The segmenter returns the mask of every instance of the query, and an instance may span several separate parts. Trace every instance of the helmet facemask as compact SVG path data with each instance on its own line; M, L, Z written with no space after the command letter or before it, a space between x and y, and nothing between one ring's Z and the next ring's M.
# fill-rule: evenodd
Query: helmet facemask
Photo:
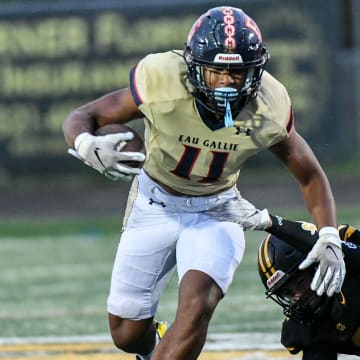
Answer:
M322 313L329 298L325 295L319 296L315 292L310 289L310 284L317 266L315 263L311 268L304 270L299 270L297 263L293 268L286 273L286 274L282 272L283 276L272 286L265 292L267 298L270 298L277 303L283 308L283 314L288 317L302 324L310 324Z
M193 95L208 111L224 117L226 127L233 126L233 123L226 124L227 114L230 110L232 114L237 114L251 99L256 97L257 91L260 84L262 74L264 70L264 66L268 58L266 53L261 63L254 66L244 66L234 67L229 64L222 66L209 65L198 62L191 54L191 49L187 48L184 54L184 58L188 68L188 77L193 89ZM240 89L230 87L226 87L211 89L206 83L204 74L206 66L220 70L227 70L230 72L233 70L242 70L246 71L245 81ZM264 47L264 52L266 51Z
M258 255L258 272L265 289L266 296L274 301L282 307L285 316L302 324L309 324L316 320L326 307L330 298L325 294L319 297L315 291L311 290L311 283L317 268L318 264L314 264L308 268L303 270L299 270L300 263L305 259L306 253L298 249L273 235L269 234L262 242L259 248Z
M219 7L210 10L199 18L190 31L184 53L184 58L188 68L188 78L192 88L192 92L197 101L203 105L206 109L219 117L224 116L225 126L232 126L232 113L236 116L247 103L256 96L265 65L269 57L268 52L262 43L261 34L255 22L246 15L242 10L230 7ZM240 89L229 87L211 89L205 81L205 67L230 71L246 71L245 80Z

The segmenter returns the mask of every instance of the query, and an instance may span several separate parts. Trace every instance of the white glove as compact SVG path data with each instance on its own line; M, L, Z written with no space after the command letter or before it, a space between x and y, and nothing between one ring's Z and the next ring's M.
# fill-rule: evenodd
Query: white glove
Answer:
M145 155L140 152L122 152L121 149L125 146L127 141L132 140L134 135L131 131L126 133L110 134L102 136L95 136L89 133L82 133L77 136L74 144L76 151L72 149L67 150L69 153L82 161L87 165L93 168L113 180L123 179L124 180L130 181L133 176L140 173L140 168L134 168L122 162L123 161L137 161L141 162L145 160Z
M216 207L209 210L205 211L206 214L212 217L222 221L227 221L237 223L242 225L244 229L259 230L264 230L268 228L271 224L271 220L267 209L259 210L253 205L245 199L240 196L236 198L230 199L230 200Z
M330 297L336 292L336 293L340 292L345 276L346 271L343 256L341 242L338 231L335 227L323 227L319 232L319 238L307 256L299 266L300 270L306 269L314 263L319 263L316 271L310 286L312 290L316 292L319 297L325 293Z

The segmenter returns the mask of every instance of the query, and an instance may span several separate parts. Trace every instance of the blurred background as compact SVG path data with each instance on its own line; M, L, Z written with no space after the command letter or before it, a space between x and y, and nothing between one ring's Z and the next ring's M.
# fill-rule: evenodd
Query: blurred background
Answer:
M74 108L99 96L128 84L129 71L146 53L183 48L189 28L197 17L210 7L226 4L241 7L258 23L271 56L267 69L286 85L293 102L297 128L311 145L322 163L330 172L330 181L337 182L336 174L356 176L359 172L360 117L360 3L355 0L290 0L285 4L282 0L192 1L139 0L67 1L0 1L0 142L0 214L25 216L29 212L50 215L64 207L70 212L119 209L110 188L126 194L128 189L127 184L111 184L66 154L67 146L63 137L61 128L64 117ZM250 161L246 166L250 169L274 167L274 159L268 154L264 153ZM260 178L250 173L250 185ZM92 198L82 195L87 185ZM274 176L270 175L260 179L269 182ZM141 130L142 122L134 125ZM335 176L330 170L335 166Z
M90 0L8 1L0 0L0 282L9 289L0 295L1 336L106 332L104 307L112 261L119 232L129 184L121 182L112 182L69 156L61 128L64 117L74 108L106 93L128 85L129 71L146 53L183 48L189 28L201 13L214 6L231 5L243 8L258 24L271 57L267 67L287 88L292 99L298 130L310 144L329 175L339 208L339 222L360 223L360 0L239 0L235 1L187 0ZM307 215L296 183L271 155L264 153L248 161L239 181L242 194L259 207L267 207L274 212L306 220ZM242 272L239 281L247 282L254 294L249 305L258 304L257 308L247 309L247 319L241 318L242 330L254 330L252 309L263 317L270 312L264 303L261 286L256 287L256 244L246 261L250 273ZM232 305L235 312L240 293L234 292ZM143 124L139 121L134 126L140 132ZM97 317L99 325L95 326L93 317ZM230 324L228 330L239 329ZM264 330L259 321L257 330ZM172 291L175 299L176 283ZM80 330L79 323L86 324Z
M70 183L72 189L84 188L87 182L98 181L103 185L104 181L66 154L67 147L61 129L63 119L72 109L105 93L128 85L129 70L147 53L183 48L188 31L195 19L209 7L225 4L241 7L258 22L271 56L267 69L285 84L293 101L297 128L310 144L325 167L340 166L357 176L360 138L360 3L355 0L317 0L290 0L285 4L280 0L195 1L135 0L30 1L22 2L1 0L0 6L0 187L3 199L0 208L1 214L26 214L28 202L35 213L47 204L55 212L54 205L49 204L51 198L60 192L59 202L71 202L71 207L76 207L76 198L72 195L68 198L61 188ZM250 161L247 168L273 167L274 159L265 153ZM25 202L25 195L30 195L30 187L41 188L41 196L32 198ZM115 187L122 188L127 186L118 182ZM48 208L44 212L50 214Z

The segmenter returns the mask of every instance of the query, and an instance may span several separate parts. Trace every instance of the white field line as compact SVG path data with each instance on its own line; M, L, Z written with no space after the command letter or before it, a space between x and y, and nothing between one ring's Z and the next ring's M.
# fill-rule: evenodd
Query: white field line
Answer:
M10 315L8 310L0 311L0 320L17 320L26 318L27 319L42 319L55 318L73 315L102 315L102 316L106 313L106 309L105 300L104 301L104 307L87 306L77 309L73 311L66 308L59 308L61 307L54 308L30 309L20 309L16 308Z
M279 341L279 334L253 333L229 333L225 334L209 334L203 351L226 351L249 350L274 350L279 350L283 349ZM0 345L12 345L35 344L65 344L88 343L102 343L107 342L112 343L110 335L98 334L99 335L83 336L57 337L30 337L0 338Z
M65 278L69 277L80 276L84 276L89 277L89 267L91 267L92 273L102 273L106 274L110 273L111 267L108 262L101 262L103 263L89 264L76 264L72 263L57 265L50 264L46 266L34 266L30 268L30 270L28 266L19 267L16 269L3 269L0 275L0 279L4 281L14 281L20 279L24 280L25 279L38 279L47 278L54 275Z
M275 333L230 333L226 334L210 334L204 347L203 352L240 351L249 351L250 353L240 358L244 360L265 360L278 359L278 357L272 357L267 351L285 351L279 341L279 334ZM58 337L35 337L13 338L0 338L0 346L5 345L30 345L57 344L82 344L86 343L94 344L98 343L100 344L109 343L109 347L113 347L110 335L98 334L100 335L84 336ZM359 357L351 355L339 355L339 360L355 360ZM280 357L284 360L300 359L301 354L294 357L289 355L289 357ZM114 346L114 352L117 351Z

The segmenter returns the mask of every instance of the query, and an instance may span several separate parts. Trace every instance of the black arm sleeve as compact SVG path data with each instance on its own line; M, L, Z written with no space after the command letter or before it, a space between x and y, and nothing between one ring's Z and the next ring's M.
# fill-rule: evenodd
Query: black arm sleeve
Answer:
M281 217L270 215L272 222L272 226L266 230L269 233L288 243L288 244L305 253L309 252L318 238L318 230L310 231L302 222L298 222L281 218ZM360 247L359 243L360 233L358 230L347 225L341 225L339 228L341 238L348 240L342 243L342 248L347 271L358 274L360 275ZM344 226L351 230L352 238L344 235L350 231L344 230ZM352 240L356 242L349 242Z
M318 233L316 230L314 231L305 230L302 222L298 222L286 219L276 216L269 214L272 221L272 226L266 230L266 231L284 241L298 250L306 253L310 251L313 246L318 238Z

